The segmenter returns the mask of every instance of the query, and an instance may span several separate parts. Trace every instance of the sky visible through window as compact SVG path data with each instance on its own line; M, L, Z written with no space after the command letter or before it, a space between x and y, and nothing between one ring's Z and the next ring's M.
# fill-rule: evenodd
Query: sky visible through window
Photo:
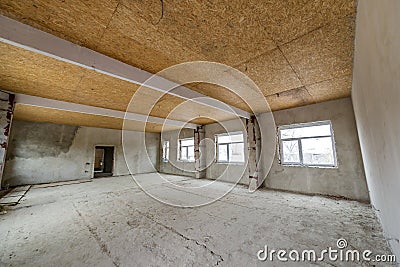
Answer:
M216 136L217 150L217 161L222 163L224 162L228 162L241 163L245 161L244 154L244 144L243 133L232 133L230 134L221 134Z
M323 124L313 125L304 125L284 127L280 129L281 149L281 160L283 164L318 166L333 166L336 164L333 144L333 139L331 131L331 126L329 122L324 122Z

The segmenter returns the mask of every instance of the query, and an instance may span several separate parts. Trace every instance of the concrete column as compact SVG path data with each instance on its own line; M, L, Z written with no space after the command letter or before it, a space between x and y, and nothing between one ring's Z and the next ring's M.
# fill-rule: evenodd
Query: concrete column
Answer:
M206 165L205 158L205 146L204 141L202 144L201 141L205 139L205 130L204 126L200 126L195 130L194 131L194 146L195 160L195 164L196 178L205 178L206 176L205 163Z
M248 159L249 182L249 190L252 191L256 190L259 184L259 171L257 166L259 154L259 147L261 147L257 144L261 141L259 137L260 136L259 131L257 128L256 120L255 116L251 116L251 118L246 120L247 139L248 151L249 158Z
M14 109L15 95L7 93L0 91L0 130L1 128L0 135L0 189L1 189L4 166L6 155L8 144L9 136Z

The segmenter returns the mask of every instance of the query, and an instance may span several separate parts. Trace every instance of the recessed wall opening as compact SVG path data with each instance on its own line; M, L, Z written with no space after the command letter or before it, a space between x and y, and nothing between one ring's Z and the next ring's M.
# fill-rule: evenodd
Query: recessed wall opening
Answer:
M95 149L94 171L94 177L104 177L111 176L113 175L114 159L114 147L112 146L96 146Z

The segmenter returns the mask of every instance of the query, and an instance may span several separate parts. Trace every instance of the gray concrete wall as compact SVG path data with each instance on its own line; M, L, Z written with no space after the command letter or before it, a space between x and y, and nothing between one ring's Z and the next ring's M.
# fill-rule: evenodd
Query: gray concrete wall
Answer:
M284 166L278 163L278 151L277 151L270 171L264 183L265 186L269 188L293 191L310 194L320 194L337 196L341 196L362 201L369 202L369 197L363 167L358 138L352 105L350 98L345 98L306 106L274 112L276 126L327 120L331 120L334 133L338 163L338 168L320 168L289 166ZM268 146L263 146L263 150L269 150L273 148Z
M115 146L114 155L114 175L121 175L130 174L124 159L121 141L121 131L119 130L63 125L22 121L14 121L11 130L11 136L4 174L3 185L7 184L14 185L43 183L88 178L93 178L94 150L97 145ZM152 134L139 132L130 132L130 138L126 140L127 148L125 152L132 167L132 173L143 173L155 171L157 164L159 148L159 134L153 133ZM146 137L147 153L140 145Z
M215 135L218 134L230 132L237 132L241 131L244 135L244 147L245 159L249 158L248 157L248 149L246 127L246 123L244 119L239 120L235 120L227 121L220 123L216 123L205 126L205 136L208 140L206 143L206 163L208 167L206 170L206 177L209 179L217 179L220 181L225 181L249 185L249 174L247 168L247 164L228 164L220 163L216 162L215 155Z
M248 178L247 165L245 164L229 164L217 163L215 160L215 135L221 133L243 131L244 133L245 147L245 156L246 158L248 153L246 139L247 137L245 129L245 120L232 120L223 122L222 125L217 123L208 125L205 126L205 148L206 154L204 158L206 162L204 163L207 167L206 172L206 178L211 179L217 179L221 181L234 182L238 182L242 184L248 184L249 180ZM170 155L169 162L160 162L160 172L169 174L182 175L193 177L195 177L195 162L182 162L177 160L178 156L178 145L177 140L180 138L188 138L194 136L194 131L190 129L184 129L181 131L176 131L164 132L161 137L161 141L170 141ZM242 174L239 178L238 174Z
M356 37L352 97L360 140L366 175L369 188L371 201L382 224L385 234L398 260L400 259L400 165L400 51L400 0L364 0L358 2L358 8L356 26Z
M366 183L352 104L350 98L336 100L292 109L278 111L273 113L277 126L282 125L328 120L332 121L338 164L338 168L320 168L289 166L283 166L278 161L278 153L275 143L263 143L263 153L260 165L260 175L266 174L268 167L268 159L276 150L271 169L263 185L269 188L291 191L309 194L318 194L340 196L365 202L370 202ZM245 140L245 156L248 156L247 137L245 126L245 120L231 120L220 124L216 123L205 126L206 148L206 178L211 179L216 179L229 182L237 182L248 185L249 182L247 164L223 164L215 162L215 135L227 132L243 131ZM183 130L178 137L178 131L163 133L162 140L170 140L170 163L160 163L160 172L194 177L194 163L181 162L177 161L177 139L193 136L193 130ZM270 117L261 113L258 118L266 121L267 126L271 124ZM275 135L274 129L263 129L263 134ZM267 141L272 139L265 136Z
M194 129L183 129L180 131L173 131L165 132L161 134L161 141L169 141L170 148L169 155L169 162L164 162L160 161L159 168L160 172L163 173L195 177L195 162L183 162L178 160L178 139L189 138L194 137Z

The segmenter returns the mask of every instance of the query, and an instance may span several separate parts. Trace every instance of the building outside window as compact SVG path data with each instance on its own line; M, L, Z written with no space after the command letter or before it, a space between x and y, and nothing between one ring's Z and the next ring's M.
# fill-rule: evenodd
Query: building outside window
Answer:
M242 132L237 132L233 133L229 133L219 134L215 136L216 150L216 159L218 163L244 163L245 159L244 148L244 138Z
M179 139L178 142L178 160L181 161L193 162L195 161L194 152L194 138L187 138L185 139Z
M280 163L283 165L302 166L321 167L336 167L337 163L334 138L333 133L332 126L330 121L320 121L322 122L317 122L297 124L282 126L278 127L279 149Z

